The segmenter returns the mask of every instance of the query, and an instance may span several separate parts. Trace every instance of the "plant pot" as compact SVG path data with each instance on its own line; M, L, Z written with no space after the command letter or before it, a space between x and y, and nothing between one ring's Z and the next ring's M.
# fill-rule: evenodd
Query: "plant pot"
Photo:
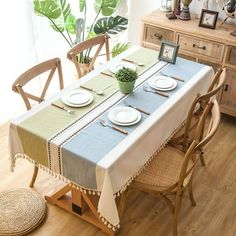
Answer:
M90 59L83 62L79 62L80 60L79 61L79 56L77 56L77 61L79 65L81 72L82 76L86 75L88 73L92 70L94 70L94 66L92 66L89 70L90 63L92 60L92 58L88 58Z
M132 92L134 88L135 83L135 79L134 81L128 82L117 81L119 82L119 87L121 92L125 94L128 94Z
M79 63L79 65L82 75L83 76L90 72L92 70L90 69L89 71L89 67L91 65L88 63ZM92 69L94 69L93 67Z

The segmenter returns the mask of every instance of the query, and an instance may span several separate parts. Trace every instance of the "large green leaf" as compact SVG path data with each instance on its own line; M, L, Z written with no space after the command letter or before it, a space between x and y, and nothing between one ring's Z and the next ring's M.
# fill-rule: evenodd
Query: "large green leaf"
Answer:
M67 3L67 0L59 0L61 8L63 19L64 17L64 22L65 22L67 17L70 15L71 15L71 8L69 3Z
M54 20L54 22L60 30L62 33L65 29L69 32L73 34L74 32L75 34L75 26L73 30L72 22L74 17L74 21L75 23L75 18L71 13L71 8L69 3L67 3L67 0L58 0L58 4L61 9L61 14L58 18ZM52 24L51 23L51 28L52 26L54 30L58 31L56 27ZM67 19L68 18L70 19Z
M61 9L59 5L58 5L56 1L50 0L46 0L42 1L38 0L34 0L34 10L37 15L46 17L52 19L57 19L61 14Z
M117 43L112 49L111 54L112 52L112 58L118 55L128 49L129 45L129 43L123 43L123 44L121 43Z
M80 12L83 12L86 4L86 0L79 0L79 4Z
M112 15L115 11L117 7L118 0L95 0L94 7L94 8L97 14L101 8L101 11L102 15L107 16L108 16Z
M119 16L114 17L110 16L112 17L104 17L99 19L94 26L94 32L97 34L103 34L105 33L116 34L121 31L125 30L127 28L128 20L127 18Z

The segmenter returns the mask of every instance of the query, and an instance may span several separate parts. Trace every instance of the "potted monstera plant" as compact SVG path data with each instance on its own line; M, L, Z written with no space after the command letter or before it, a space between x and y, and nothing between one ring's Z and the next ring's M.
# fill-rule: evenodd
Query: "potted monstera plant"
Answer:
M72 14L72 10L70 4L67 0L34 0L34 8L35 14L42 17L46 17L49 21L52 29L61 34L61 35L65 40L67 44L71 47L85 40L93 37L97 35L106 33L110 35L118 34L118 33L127 29L128 19L119 15L113 16L121 0L94 0L93 7L95 12L93 21L91 25L88 25L87 22L88 17L87 4L86 0L78 0L79 3L80 17L76 17ZM119 43L113 47L112 52L112 56L115 56L127 49L128 45L127 43L121 44ZM80 63L84 63L89 62L90 54L90 49L83 54L85 55L80 55L79 60Z
M132 92L134 88L135 82L138 76L137 72L129 68L123 67L122 69L118 70L118 71L115 75L116 79L118 80L120 91L125 94L128 94Z

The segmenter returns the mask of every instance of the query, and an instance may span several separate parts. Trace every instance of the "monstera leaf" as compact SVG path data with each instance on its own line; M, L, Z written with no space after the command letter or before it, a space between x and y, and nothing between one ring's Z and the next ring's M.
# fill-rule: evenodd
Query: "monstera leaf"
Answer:
M103 34L107 32L108 33L112 34L116 34L121 31L125 30L127 28L128 20L127 18L119 16L114 17L110 16L112 17L104 17L99 19L94 26L94 32L97 34Z
M70 4L67 3L67 0L58 0L60 1L52 0L46 0L42 1L38 0L34 0L34 10L36 14L42 16L46 17L51 21L50 24L52 28L56 31L58 31L62 32L66 29L71 33L75 33L75 27L73 28L71 22L72 24L73 15L71 15L71 9Z
M54 1L50 0L41 1L39 0L34 0L34 10L37 15L46 17L52 19L57 19L61 14L61 9L59 5Z
M112 15L115 11L117 7L118 0L95 0L94 7L94 8L97 14L100 10L101 11L102 15L107 16L108 16Z
M61 9L61 14L58 18L54 20L54 22L60 30L62 33L65 29L72 34L74 34L76 33L75 24L74 27L73 28L72 23L73 22L75 23L75 18L71 13L71 8L69 3L67 3L67 0L59 0L58 3L58 4ZM57 28L55 28L54 24L51 24L51 28L52 26L54 30L58 31Z

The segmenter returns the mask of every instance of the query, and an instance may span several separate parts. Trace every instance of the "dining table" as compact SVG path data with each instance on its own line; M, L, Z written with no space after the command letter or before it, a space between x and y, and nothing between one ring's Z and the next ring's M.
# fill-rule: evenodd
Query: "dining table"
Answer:
M118 200L137 175L149 164L152 159L168 142L175 133L183 124L186 118L188 109L196 95L205 93L214 75L212 67L179 57L178 56L175 65L158 59L158 51L137 46L132 46L127 50L79 79L74 80L69 86L44 101L10 122L9 139L12 171L17 158L25 158L49 174L65 182L65 186L50 196L45 196L48 201L67 210L100 228L109 235L114 235L120 227L120 218ZM138 77L135 83L134 91L129 94L121 94L115 75L116 70L125 66L129 66L137 71ZM164 89L155 88L155 84L159 78L164 79L172 78L170 84L164 82ZM71 191L72 199L66 203L61 201L62 196ZM79 105L75 102L79 100Z

